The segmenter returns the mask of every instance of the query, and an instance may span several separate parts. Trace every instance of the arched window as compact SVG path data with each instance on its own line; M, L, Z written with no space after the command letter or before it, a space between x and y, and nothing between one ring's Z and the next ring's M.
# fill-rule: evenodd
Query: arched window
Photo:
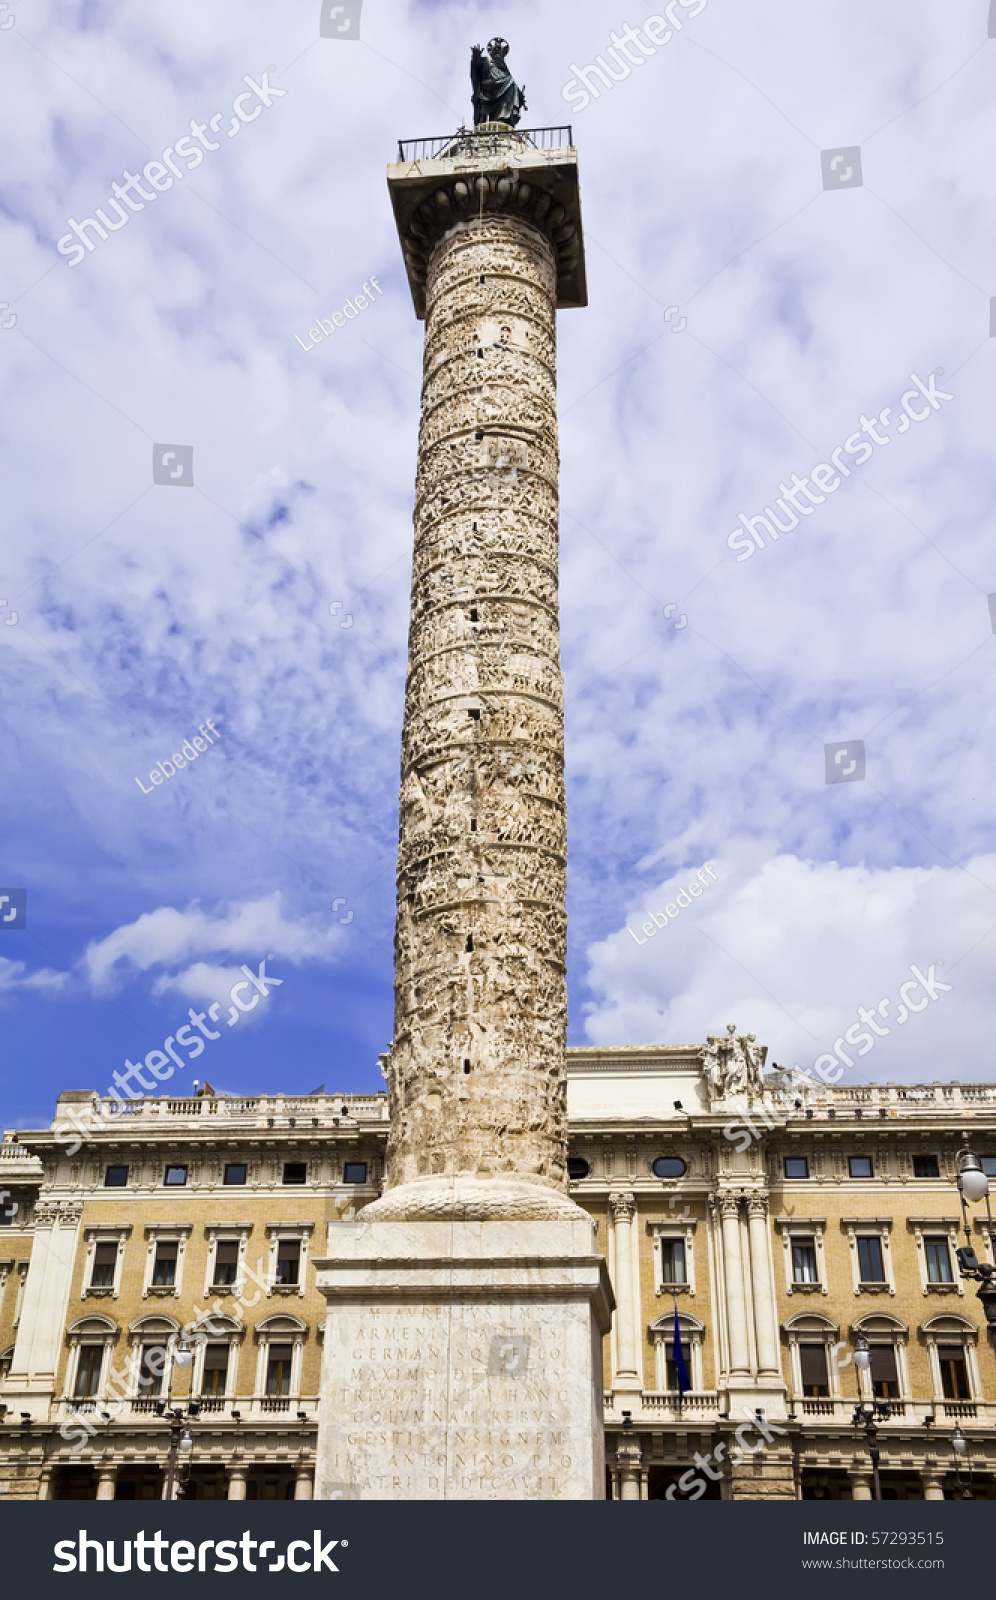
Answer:
M866 1316L851 1325L852 1340L859 1333L864 1335L869 1344L870 1362L868 1380L873 1398L891 1401L900 1415L910 1397L906 1352L909 1329L898 1317L882 1313Z
M654 1347L655 1363L655 1388L658 1392L678 1395L677 1369L674 1359L674 1310L656 1319L648 1328L648 1335ZM678 1312L682 1351L691 1384L691 1393L700 1394L703 1388L702 1352L706 1328L701 1320L687 1312Z
M955 1313L936 1315L921 1324L920 1333L927 1347L934 1401L945 1417L975 1416L977 1411L977 1403L982 1394L977 1353L979 1330L975 1323Z
M70 1349L64 1385L64 1398L76 1410L95 1410L98 1399L103 1399L107 1393L111 1352L119 1334L118 1326L109 1318L96 1315L81 1317L66 1330Z
M835 1401L841 1397L839 1366L836 1357L836 1347L839 1341L839 1326L827 1316L813 1311L796 1315L783 1324L783 1333L789 1346L791 1394L803 1415L833 1415Z
M273 1314L256 1325L255 1333L258 1349L256 1376L256 1395L261 1411L290 1411L291 1401L300 1396L303 1349L308 1333L307 1324L298 1317L287 1314Z

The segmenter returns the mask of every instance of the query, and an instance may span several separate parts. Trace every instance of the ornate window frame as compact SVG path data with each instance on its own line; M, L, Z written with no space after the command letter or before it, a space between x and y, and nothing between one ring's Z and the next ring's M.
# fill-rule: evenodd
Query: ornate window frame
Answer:
M292 1347L291 1373L288 1396L281 1397L289 1402L299 1398L303 1361L303 1349L308 1337L308 1325L300 1318L288 1312L276 1312L256 1323L254 1335L257 1345L257 1355L254 1398L259 1402L268 1399L266 1387L270 1345L290 1343Z
M938 1350L938 1344L958 1344L963 1348L970 1392L969 1404L985 1399L978 1362L978 1326L959 1314L949 1312L937 1314L921 1324L919 1331L927 1348L934 1406L958 1403L947 1400L943 1393Z
M824 1297L828 1295L828 1279L825 1249L826 1217L802 1217L781 1215L774 1219L776 1228L781 1232L785 1275L785 1291L787 1295L820 1293ZM793 1274L792 1249L793 1237L813 1238L817 1268L817 1282L813 1284L802 1284L795 1282Z
M128 1394L131 1399L145 1399L158 1398L145 1394L141 1386L141 1349L146 1344L162 1344L166 1346L168 1354L163 1368L160 1397L165 1397L171 1386L173 1371L173 1352L177 1338L182 1332L181 1325L177 1319L165 1312L149 1312L134 1320L127 1330L131 1349Z
M892 1297L897 1293L891 1247L892 1217L869 1216L865 1217L841 1217L840 1224L847 1236L852 1268L853 1290L855 1294L887 1293ZM885 1281L881 1284L863 1282L860 1277L860 1263L857 1241L858 1237L877 1236L881 1244Z
M899 1401L908 1402L913 1399L909 1376L907 1353L909 1326L893 1313L869 1311L853 1322L849 1331L852 1342L856 1334L862 1334L867 1338L869 1345L890 1345L895 1349L897 1376L900 1390Z
M839 1363L835 1351L840 1339L840 1326L824 1313L810 1311L798 1313L782 1324L782 1332L789 1347L790 1397L799 1402L808 1399L803 1393L799 1348L801 1344L823 1344L825 1348L828 1379L829 1401L842 1399Z
M703 1363L702 1358L706 1329L705 1323L688 1311L678 1311L678 1321L690 1376L692 1393L703 1392ZM674 1311L661 1315L649 1325L647 1333L654 1350L655 1392L668 1393L666 1385L666 1344L673 1339Z
M106 1399L109 1375L110 1353L120 1334L120 1327L107 1316L92 1312L74 1321L65 1331L69 1346L69 1355L66 1366L62 1399L68 1404L78 1409L82 1407L82 1399L77 1399L74 1394L79 1366L80 1352L83 1346L102 1345L101 1369L96 1396L85 1398L92 1401Z
M254 1226L251 1221L238 1221L229 1223L213 1222L204 1225L204 1235L208 1243L207 1257L203 1292L205 1297L231 1294L238 1301L244 1296L248 1242ZM223 1242L239 1242L235 1281L230 1285L219 1285L215 1283L217 1244Z
M958 1245L958 1231L961 1220L956 1216L910 1216L906 1218L908 1228L913 1234L923 1293L926 1296L933 1293L948 1294L957 1293L960 1298L965 1294L964 1282L959 1271L956 1252ZM931 1283L928 1278L925 1239L943 1237L947 1245L952 1279L950 1283Z
M182 1288L184 1262L187 1241L193 1229L193 1223L157 1223L146 1225L144 1230L147 1246L142 1298L179 1298ZM177 1242L177 1257L174 1283L170 1286L158 1286L153 1283L156 1249L159 1242Z
M119 1297L124 1255L126 1243L132 1232L132 1223L88 1224L82 1229L87 1247L85 1258L80 1298L97 1297L108 1297L115 1300ZM112 1285L108 1287L93 1286L91 1281L95 1263L97 1244L117 1242L117 1251Z
M657 1297L674 1294L686 1294L693 1299L696 1294L696 1269L694 1239L698 1219L678 1215L672 1218L649 1220L646 1225L648 1234L652 1239L655 1293ZM678 1284L665 1283L663 1277L663 1255L662 1244L663 1240L679 1240L684 1243L686 1279L684 1283Z
M268 1297L297 1295L303 1298L305 1291L309 1241L316 1225L311 1221L266 1222L265 1229L269 1242L266 1280ZM280 1285L276 1280L279 1243L285 1240L298 1240L300 1244L298 1283L294 1285Z
M237 1393L238 1364L240 1348L245 1335L245 1327L236 1318L225 1313L211 1313L207 1319L195 1328L191 1342L194 1348L190 1392L192 1396L201 1397L208 1344L228 1344L228 1360L223 1397L228 1399Z

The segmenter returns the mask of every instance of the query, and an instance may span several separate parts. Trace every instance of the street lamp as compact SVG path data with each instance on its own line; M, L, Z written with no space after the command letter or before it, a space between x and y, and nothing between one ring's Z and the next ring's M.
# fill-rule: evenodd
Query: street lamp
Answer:
M978 1295L989 1331L996 1334L996 1267L986 1262L980 1263L971 1242L968 1203L976 1203L984 1199L986 1206L986 1229L992 1254L996 1255L996 1237L989 1196L989 1181L980 1161L971 1150L967 1132L962 1132L962 1145L957 1154L957 1185L960 1197L966 1243L956 1251L961 1276L979 1282Z
M171 1501L177 1498L185 1498L193 1446L190 1422L200 1416L201 1402L197 1397L189 1397L186 1409L172 1405L172 1369L189 1367L193 1359L193 1351L185 1335L182 1335L174 1347L167 1398L156 1402L156 1414L169 1421L170 1433L167 1471L166 1500ZM180 1469L178 1483L178 1465Z
M971 1500L971 1463L968 1457L968 1440L960 1428L956 1425L951 1441L954 1454L954 1465L956 1480L962 1491L962 1498ZM962 1473L963 1465L967 1470L967 1477L963 1480Z
M857 1374L859 1397L854 1409L852 1421L854 1427L863 1431L872 1468L873 1486L873 1499L881 1501L882 1497L879 1463L880 1458L877 1424L879 1420L887 1420L891 1415L891 1408L887 1401L880 1401L872 1397L866 1398L864 1392L865 1375L870 1372L871 1356L867 1339L864 1334L860 1333L855 1336L854 1363Z

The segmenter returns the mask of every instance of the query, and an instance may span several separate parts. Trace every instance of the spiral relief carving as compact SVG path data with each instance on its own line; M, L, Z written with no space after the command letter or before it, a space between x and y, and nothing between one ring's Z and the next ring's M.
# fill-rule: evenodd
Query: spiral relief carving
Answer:
M571 247L549 198L495 175L446 183L412 218L404 242L409 264L425 284L426 326L408 672L402 755L394 1039L388 1065L391 1112L387 1189L419 1180L504 1179L550 1192L565 1188L566 848L563 776L563 706L557 593L559 460L556 412L556 304L559 264Z

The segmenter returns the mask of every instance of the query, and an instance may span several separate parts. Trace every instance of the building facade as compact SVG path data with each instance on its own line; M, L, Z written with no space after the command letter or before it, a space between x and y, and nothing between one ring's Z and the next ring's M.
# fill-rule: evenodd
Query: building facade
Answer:
M996 1355L973 1284L962 1279L955 1251L963 1240L955 1157L966 1131L986 1171L996 1176L996 1086L973 1084L779 1088L772 1073L741 1094L717 1094L710 1078L710 1044L706 1046L568 1050L571 1195L590 1213L618 1303L603 1352L608 1495L614 1498L869 1498L872 1478L866 1437L852 1423L859 1382L852 1351L861 1334L871 1349L864 1390L890 1406L878 1428L884 1498L996 1497ZM0 1494L8 1498L161 1498L170 1429L156 1410L165 1398L200 1397L191 1453L190 1488L198 1498L308 1498L312 1494L325 1305L310 1260L331 1253L329 1224L350 1220L381 1193L389 1124L384 1094L138 1099L116 1114L91 1092L62 1094L51 1128L5 1136L0 1158ZM994 1261L980 1206L970 1236L980 1260ZM680 1394L674 1317L690 1388ZM192 1354L182 1368L173 1357L185 1334Z

